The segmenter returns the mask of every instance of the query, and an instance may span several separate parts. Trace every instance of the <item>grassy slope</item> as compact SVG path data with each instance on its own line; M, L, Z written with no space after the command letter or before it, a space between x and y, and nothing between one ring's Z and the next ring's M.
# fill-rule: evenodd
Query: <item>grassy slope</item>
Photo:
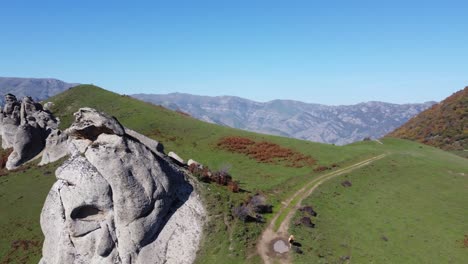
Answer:
M304 255L295 255L295 263L340 263L343 256L351 256L351 263L464 263L468 258L468 248L464 248L462 242L464 235L468 235L468 162L464 159L434 148L396 139L386 139L383 146L390 154L385 158L369 166L332 180L324 184L302 204L313 205L319 215L313 221L317 227L313 229L294 225L290 230L303 245ZM346 179L352 182L352 187L345 188L340 183ZM295 219L299 218L302 214L296 214Z
M81 107L92 107L113 115L124 125L146 135L161 141L165 146L167 152L173 150L186 159L192 158L216 170L225 167L231 167L230 172L236 180L240 180L241 186L247 193L234 194L214 185L203 185L205 199L213 221L208 224L206 234L210 235L204 241L198 262L203 263L241 263L254 252L254 244L264 224L242 224L230 217L230 208L238 204L250 194L261 191L268 195L272 204L278 204L281 200L300 186L303 181L317 174L312 172L313 167L300 169L268 164L261 164L240 154L234 154L218 149L216 145L219 139L226 136L237 136L248 137L255 140L267 140L314 157L320 165L328 165L332 163L349 164L374 154L366 147L359 146L349 147L340 147L273 136L262 135L205 123L172 111L124 96L112 93L94 86L84 85L70 89L48 100L56 103L52 110L61 120L61 128L68 127L73 119L72 113L77 111ZM21 201L29 213L22 218L28 219L34 238L41 239L38 219L45 196L54 180L53 176L37 177L37 182L28 176L16 177L11 174L0 178L4 181L0 188L0 195L11 196L7 190L20 187L17 197L23 193L34 192L36 197L24 196ZM2 240L1 250L7 252L15 237L15 221L19 216L17 210L4 201L1 201L2 212L0 221L9 238ZM43 170L33 167L26 170L26 174L42 175ZM251 257L248 262L259 262L259 258ZM34 264L38 257L32 257L29 262Z
M124 96L118 95L93 86L84 86L73 88L51 99L56 104L54 109L62 121L62 127L68 126L73 118L71 114L81 107L88 106L111 114L118 118L120 122L126 126L160 141L165 145L167 152L173 150L186 159L192 158L201 162L213 169L217 169L227 166L231 167L231 173L235 179L241 181L241 187L249 192L263 191L275 205L299 188L304 181L319 174L312 172L312 168L288 168L278 165L260 164L240 154L235 154L220 150L215 146L219 139L225 136L242 136L257 140L267 140L314 157L320 165L328 165L334 162L344 166L387 151L387 146L368 141L343 147L327 145L279 137L262 135L204 123L183 115ZM201 185L210 215L211 220L207 226L206 236L198 259L198 263L244 263L248 257L248 263L257 263L261 261L255 255L254 244L264 225L260 224L243 224L230 218L230 208L246 198L249 193L232 194L221 188L214 185ZM53 171L57 165L52 165L47 168L32 167L21 174L11 173L0 178L0 194L9 199L0 199L0 221L3 235L0 245L0 256L10 251L12 243L15 239L42 239L38 220L40 211L46 194L54 180L53 175L44 175L44 171ZM37 263L38 251L30 250L27 254L33 256L25 261L28 263ZM25 232L17 230L16 222L27 223L29 230ZM26 234L24 238L18 232ZM13 207L11 201L16 201Z
M43 236L39 224L39 216L46 196L51 186L55 180L54 172L60 163L58 162L39 168L27 168L30 166L25 166L14 172L9 172L8 175L0 176L0 263L38 263L41 255L41 251L43 240ZM14 248L19 244L21 244L18 248Z

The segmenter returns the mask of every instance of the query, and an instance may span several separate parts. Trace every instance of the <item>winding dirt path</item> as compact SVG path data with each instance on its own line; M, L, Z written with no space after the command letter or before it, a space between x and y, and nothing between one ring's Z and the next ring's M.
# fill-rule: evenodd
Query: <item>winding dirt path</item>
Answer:
M350 172L356 169L360 168L380 159L384 158L387 154L382 154L377 156L376 156L354 164L317 177L313 179L305 185L293 195L286 200L282 202L282 206L272 219L267 227L263 232L257 244L257 251L265 264L282 263L291 263L291 259L289 253L278 254L273 249L273 245L276 241L281 240L285 241L287 244L288 234L288 229L292 218L297 209L301 206L301 202L307 197L311 195L322 183L339 175ZM282 221L279 223L276 221Z

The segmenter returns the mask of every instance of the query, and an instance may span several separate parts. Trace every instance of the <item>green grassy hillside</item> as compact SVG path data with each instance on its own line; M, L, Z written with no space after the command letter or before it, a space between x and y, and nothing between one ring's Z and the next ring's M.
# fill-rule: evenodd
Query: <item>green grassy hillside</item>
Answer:
M364 146L340 147L242 131L202 122L188 116L140 101L123 95L119 95L91 85L82 85L71 89L48 100L54 102L53 112L61 121L61 128L67 128L74 118L72 114L82 107L92 107L113 115L124 125L163 143L167 152L174 151L187 160L192 158L208 166L213 170L229 168L234 179L240 181L240 185L246 192L235 194L213 184L201 185L212 220L207 226L207 237L200 252L199 263L241 263L250 256L249 262L260 262L255 257L255 241L265 224L251 224L245 225L230 217L231 207L237 205L256 192L263 192L275 206L285 197L293 192L305 181L317 174L312 170L318 166L328 166L333 163L345 165L373 155L381 151ZM4 200L2 206L1 222L7 236L0 245L0 256L6 256L14 250L16 222L21 221L27 222L31 231L25 239L42 240L39 224L39 216L42 204L49 188L54 181L53 173L37 178L37 182L27 175L43 175L43 169L33 166L25 169L23 174L10 173L0 178L0 194L13 199L23 196L17 203L22 203L23 209L28 207L28 214L23 214ZM248 138L257 142L267 141L312 157L316 160L316 165L300 168L287 167L283 164L260 163L243 154L229 152L218 147L219 140L232 136ZM35 263L41 254L37 250L28 254L33 256L24 260L29 263ZM22 193L35 193L35 198L26 196ZM23 191L12 194L8 191L18 189ZM58 164L48 168L53 172ZM5 261L6 257L0 260Z
M429 146L425 146L412 142L394 139L384 139L383 143L388 155L384 158L368 166L329 181L324 184L305 201L302 205L312 205L319 215L311 218L317 226L313 229L302 226L293 226L289 229L303 245L304 255L295 255L295 263L341 263L349 258L350 263L465 263L468 258L468 163L465 159ZM352 183L352 187L346 187L341 184L346 180ZM293 222L298 220L303 214L297 213Z
M0 177L0 264L13 263L38 263L40 259L43 240L43 235L39 223L39 216L47 194L50 188L55 181L55 177L54 173L60 162L56 162L39 168L35 166L26 165L15 171L7 173L3 170Z
M50 99L55 105L52 110L56 116L60 117L62 128L68 127L73 119L72 113L77 111L79 107L92 107L113 115L124 125L163 143L167 152L174 151L186 160L192 158L208 166L213 170L229 168L231 174L245 192L231 193L225 188L210 184L200 184L200 188L205 199L210 218L197 262L202 263L261 263L255 251L255 243L265 224L245 224L231 217L231 208L237 205L255 192L263 192L276 209L283 200L302 187L303 183L325 172L313 172L319 167L332 167L332 164L343 167L382 153L392 153L365 173L353 172L347 177L367 175L366 180L377 186L385 187L388 180L394 180L397 186L408 184L417 179L421 181L421 185L436 191L437 185L432 186L432 179L437 177L423 177L427 171L414 169L421 167L428 170L434 166L450 169L454 173L468 173L465 165L451 155L438 151L430 151L421 145L398 140L387 140L384 145L373 142L362 142L342 147L322 144L274 136L263 135L205 123L185 115L107 91L91 85L80 85ZM43 243L39 225L39 214L47 192L54 180L53 172L59 163L40 168L32 165L0 177L0 220L2 236L0 243L0 262L25 263L36 263L40 256L40 250L33 246L21 248L25 244L16 240L36 241ZM299 168L278 160L269 163L261 162L248 155L238 152L231 152L219 146L220 141L227 138L248 139L258 143L267 142L315 160L315 164ZM369 212L361 214L354 221L357 227L357 221L370 222L377 216L376 223L385 218L380 212L372 213L373 207ZM466 176L457 182L449 182L446 188L449 198L452 185L456 194L460 197L468 198L466 194L458 191L466 182ZM319 208L320 215L327 223L342 211L331 208L328 215L325 209ZM367 241L373 242L359 245L363 250L371 251L381 237L369 236ZM311 237L318 232L332 232L333 226L322 230L323 225L317 224L317 230L292 230L296 232L309 233ZM454 211L466 208L458 204L458 199L445 208L451 218ZM364 190L354 186L345 190L357 197L363 194L363 199L367 197ZM336 246L333 241L309 245L314 248L319 247L333 250ZM451 220L437 222L438 230L450 229L453 224ZM335 203L319 193L313 193L311 199L318 195L322 202L331 206ZM307 251L308 241L304 238L307 244L304 248L306 254L296 259L300 262L318 251ZM406 169L414 171L405 177L388 176L387 168L397 175L401 175ZM416 244L414 250L415 254L423 254L423 244ZM404 197L412 197L411 185L407 186ZM396 168L392 168L393 160L401 161ZM468 233L465 226L456 233ZM414 196L419 199L423 192L414 192ZM418 207L414 208L422 213L429 214ZM326 183L322 188L333 188ZM444 220L442 213L437 220ZM339 182L342 176L334 180ZM395 203L402 201L395 198ZM317 206L321 203L311 202Z

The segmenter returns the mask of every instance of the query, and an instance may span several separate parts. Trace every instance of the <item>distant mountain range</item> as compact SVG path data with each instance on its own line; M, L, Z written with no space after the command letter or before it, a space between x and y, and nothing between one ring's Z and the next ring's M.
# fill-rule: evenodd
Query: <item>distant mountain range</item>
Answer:
M4 77L0 77L0 101L3 105L3 95L10 93L16 95L19 99L25 96L30 96L36 101L40 101L55 95L64 91L71 87L78 85L77 83L67 83L60 80L48 78L20 78Z
M426 144L441 148L445 150L468 150L468 86L463 89L459 91L437 104L416 116L390 134L388 136L414 140Z
M380 102L367 102L354 105L332 106L306 103L298 101L286 100L275 100L263 103L232 96L221 96L217 97L201 96L179 93L169 94L133 94L135 98L175 110L183 111L198 119L213 123L256 132L278 135L332 144L342 145L362 140L367 137L374 138L380 138L406 122L412 117L432 106L436 102L428 102L420 104L395 104Z

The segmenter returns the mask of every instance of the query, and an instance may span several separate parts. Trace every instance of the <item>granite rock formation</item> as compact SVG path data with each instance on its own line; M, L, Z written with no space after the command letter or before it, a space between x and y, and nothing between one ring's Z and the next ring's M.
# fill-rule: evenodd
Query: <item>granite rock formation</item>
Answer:
M44 148L46 144L46 139L53 130L57 130L58 126L58 122L50 112L43 110L42 105L33 101L32 97L24 97L20 103L15 96L8 93L5 97L5 104L0 113L0 132L2 139L2 148L13 148L13 152L10 155L6 164L6 168L10 170L15 168L37 156Z
M50 190L41 214L41 225L45 238L41 264L73 263L193 263L201 236L205 213L200 199L182 170L160 151L159 143L124 127L114 118L90 108L82 108L75 115L75 121L70 128L66 130L67 140L59 134L53 134L57 140L50 145L60 142L67 146L70 157L56 172L57 181Z

